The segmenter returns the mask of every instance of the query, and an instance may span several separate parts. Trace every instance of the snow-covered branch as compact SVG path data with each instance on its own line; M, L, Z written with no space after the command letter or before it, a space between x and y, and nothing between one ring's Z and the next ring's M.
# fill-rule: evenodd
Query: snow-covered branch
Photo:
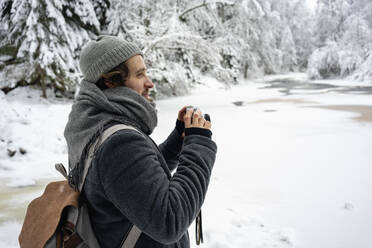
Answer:
M203 2L203 3L197 5L183 11L179 16L179 20L183 22L187 21L186 20L185 17L188 13L193 11L199 8L203 7L207 7L208 5L215 4L220 3L218 4L234 5L235 3L228 1L216 1L208 2L205 0Z

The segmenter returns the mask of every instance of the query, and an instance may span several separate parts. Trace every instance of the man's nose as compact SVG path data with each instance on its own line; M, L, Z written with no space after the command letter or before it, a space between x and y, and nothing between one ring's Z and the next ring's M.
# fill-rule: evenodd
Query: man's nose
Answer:
M145 86L148 88L153 88L154 87L154 83L152 81L148 76L147 79L145 83Z

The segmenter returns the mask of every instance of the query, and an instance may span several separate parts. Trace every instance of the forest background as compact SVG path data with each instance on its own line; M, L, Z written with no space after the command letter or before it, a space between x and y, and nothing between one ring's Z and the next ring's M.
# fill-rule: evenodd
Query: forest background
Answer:
M197 75L206 74L228 85L237 84L241 78L255 78L263 75L302 71L307 73L310 79L345 78L356 81L372 81L372 0L318 0L316 8L312 10L301 0L208 0L146 1L132 0L3 0L0 4L0 89L6 93L20 86L31 85L41 89L45 97L47 88L52 88L57 96L72 98L82 79L78 64L80 51L87 42L101 34L117 35L127 40L138 42L144 52L150 76L155 83L156 89L153 93L156 98L185 94L193 87L201 83Z

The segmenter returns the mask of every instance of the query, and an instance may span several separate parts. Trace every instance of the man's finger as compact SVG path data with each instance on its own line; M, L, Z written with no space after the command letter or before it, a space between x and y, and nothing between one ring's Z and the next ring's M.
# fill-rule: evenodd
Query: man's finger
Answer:
M188 110L187 109L186 113L183 118L185 125L186 129L187 128L191 126L191 118L193 111L192 109Z
M184 116L186 112L187 106L184 106L178 113L178 120L183 121Z
M200 116L201 115L197 112L195 112L194 111L192 124L193 126L198 125L199 120Z
M209 121L205 121L204 126L205 128L210 129L211 129L211 122Z
M204 127L204 125L206 121L204 118L200 118L199 121L198 126L200 127Z
M201 111L198 109L197 109L193 112L198 113L199 117L203 116L202 115Z

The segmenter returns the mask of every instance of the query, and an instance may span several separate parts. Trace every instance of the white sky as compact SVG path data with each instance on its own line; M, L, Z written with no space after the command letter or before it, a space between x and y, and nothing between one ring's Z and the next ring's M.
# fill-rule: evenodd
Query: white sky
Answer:
M317 1L318 0L306 0L306 2L307 6L308 6L313 10L315 10L316 5Z

